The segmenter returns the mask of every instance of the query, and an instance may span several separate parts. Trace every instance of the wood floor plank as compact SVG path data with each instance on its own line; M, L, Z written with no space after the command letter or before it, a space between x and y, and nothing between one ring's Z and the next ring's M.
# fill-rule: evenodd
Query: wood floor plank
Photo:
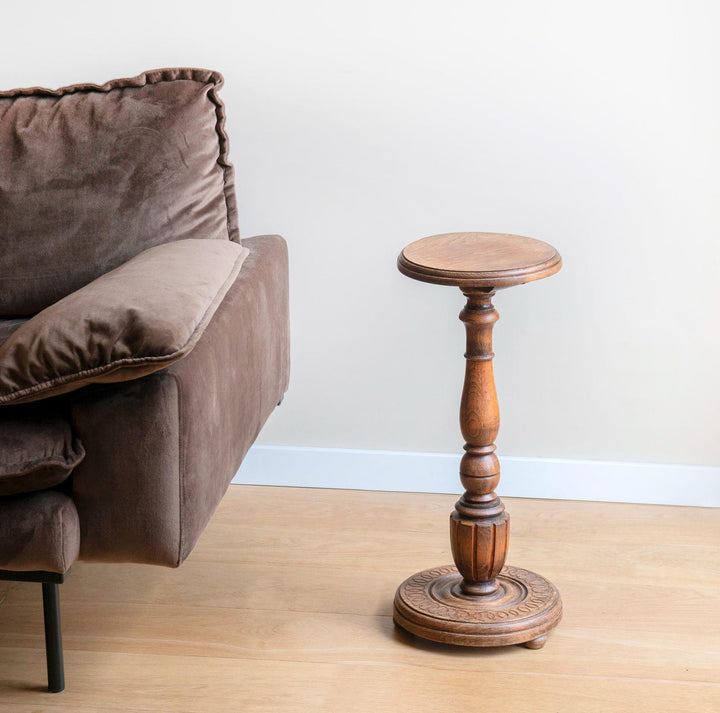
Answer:
M696 645L692 634L673 638L649 629L640 643L634 633L626 636L609 635L598 628L580 626L557 634L542 656L530 656L521 647L491 652L463 650L421 642L395 629L389 616L353 616L341 614L296 613L230 609L221 612L214 608L153 605L114 605L78 603L70 607L64 622L66 651L106 651L141 654L151 648L154 654L308 662L356 661L368 664L419 665L434 669L476 670L479 660L485 672L507 673L544 672L549 668L577 676L616 676L619 664L624 677L665 680L669 673L683 682L720 683L720 676L710 650ZM24 603L5 609L0 626L6 632L2 642L5 647L43 649L42 624L37 610Z
M100 711L121 701L126 711L155 710L200 713L220 711L264 712L269 711L319 711L330 713L417 711L440 713L456 707L478 710L478 691L482 689L483 710L498 710L504 707L518 713L565 711L572 713L613 713L617 711L651 710L657 713L712 713L720 699L718 687L706 684L593 676L572 676L560 672L528 673L491 673L478 668L473 676L451 668L431 671L421 666L392 666L355 662L315 663L216 658L199 659L192 657L137 654L79 652L68 669L74 685L61 695L41 697L43 710ZM28 665L37 664L37 658L7 649L5 672L11 681L20 682ZM29 688L17 688L6 695L7 688L0 685L0 695L9 704L32 704L41 694Z
M584 713L626 711L717 713L720 706L720 510L552 501L511 500L507 506L515 515L509 562L538 570L558 585L564 600L564 618L544 649L535 652L519 647L490 650L463 649L424 642L394 628L391 617L393 592L401 580L419 569L451 561L447 540L447 515L455 499L446 496L233 486L191 558L178 570L132 565L78 563L61 589L68 689L57 696L40 692L45 677L40 586L29 583L0 583L0 710L15 713L35 711L178 711L323 712L444 711L461 706L477 711L477 689L482 686L484 710Z

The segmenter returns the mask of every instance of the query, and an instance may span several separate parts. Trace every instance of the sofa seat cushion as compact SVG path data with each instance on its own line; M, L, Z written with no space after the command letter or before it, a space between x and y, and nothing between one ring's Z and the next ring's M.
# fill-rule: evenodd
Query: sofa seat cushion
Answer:
M77 510L71 498L63 493L51 490L36 493L0 498L0 569L15 571L40 571L65 573L78 557L80 542L80 528Z
M31 492L52 487L64 481L86 455L79 440L73 436L69 422L56 406L33 405L0 408L0 496Z
M169 243L151 248L49 307L19 326L0 347L0 405L33 401L75 390L91 383L107 383L136 379L166 367L192 350L239 272L249 250L231 241L191 239Z

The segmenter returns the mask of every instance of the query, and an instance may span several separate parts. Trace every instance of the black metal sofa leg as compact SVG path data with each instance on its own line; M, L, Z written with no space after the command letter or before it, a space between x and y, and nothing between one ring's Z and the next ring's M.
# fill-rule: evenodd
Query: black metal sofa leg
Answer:
M42 582L44 617L48 686L48 691L54 693L63 691L65 685L61 622L60 612L59 585L54 582Z
M59 584L63 583L68 572L61 574L41 571L25 572L17 572L5 570L0 570L0 580L11 581L25 581L42 583L45 637L48 680L48 691L54 693L63 691L65 687L59 592Z

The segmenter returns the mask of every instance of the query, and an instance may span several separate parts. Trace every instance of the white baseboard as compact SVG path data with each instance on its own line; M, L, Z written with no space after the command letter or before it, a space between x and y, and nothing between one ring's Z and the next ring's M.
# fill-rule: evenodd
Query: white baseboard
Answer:
M720 467L713 467L518 457L500 457L502 476L498 492L501 496L720 507ZM413 492L460 493L461 487L458 478L459 455L448 454L256 445L251 449L232 482L244 484Z

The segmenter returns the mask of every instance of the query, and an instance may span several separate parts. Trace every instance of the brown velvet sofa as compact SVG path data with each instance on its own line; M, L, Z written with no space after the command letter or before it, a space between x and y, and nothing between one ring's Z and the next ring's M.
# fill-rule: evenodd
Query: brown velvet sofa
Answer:
M217 95L223 78L213 71L182 68L158 70L101 85L78 85L55 90L36 88L0 92L0 578L43 582L50 691L64 688L57 588L76 559L178 566L191 552L251 444L287 388L289 371L287 250L278 235L239 239L233 168L229 161L223 104Z

